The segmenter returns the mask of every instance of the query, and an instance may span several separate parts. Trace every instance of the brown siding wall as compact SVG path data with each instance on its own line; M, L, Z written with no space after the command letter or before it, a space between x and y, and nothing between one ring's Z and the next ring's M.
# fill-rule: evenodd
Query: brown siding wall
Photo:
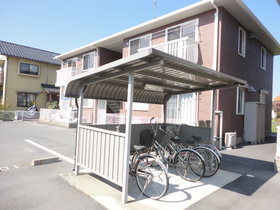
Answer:
M215 10L210 11L206 12L196 16L178 21L174 23L166 25L144 33L125 39L123 43L123 57L127 57L129 54L128 49L129 51L129 40L148 34L152 34L152 45L160 44L165 42L166 37L165 36L165 29L171 27L197 18L199 19L198 36L199 45L198 64L205 66L212 69L213 53L214 27L214 16ZM199 98L199 109L198 120L210 120L211 102L211 91L200 93ZM149 105L157 107L159 105ZM137 113L142 115L143 113Z
M153 104L149 104L148 107L149 107L147 111L139 111L133 110L133 117L141 117L150 118L154 117L158 118L157 117L161 118L163 117L162 113L163 115L163 105ZM126 106L124 102L123 109L120 110L121 115L122 114L126 114Z
M99 48L99 55L100 57L99 66L101 66L105 64L109 63L122 58L122 54L114 51L103 48Z
M219 62L219 71L245 80L256 89L257 93L250 93L246 92L245 100L246 102L253 101L260 101L260 90L263 89L269 91L266 102L266 129L270 131L271 125L270 119L271 117L271 102L273 63L273 55L267 50L267 71L260 68L261 49L262 45L257 39L250 39L250 32L244 27L224 9L222 8L220 12L220 35L221 33L219 47L220 45ZM242 136L243 132L243 127L244 115L236 115L236 89L228 89L226 90L220 90L217 110L218 109L224 111L224 132L233 131L237 131L238 136ZM246 31L246 53L245 58L238 54L238 36L239 26Z

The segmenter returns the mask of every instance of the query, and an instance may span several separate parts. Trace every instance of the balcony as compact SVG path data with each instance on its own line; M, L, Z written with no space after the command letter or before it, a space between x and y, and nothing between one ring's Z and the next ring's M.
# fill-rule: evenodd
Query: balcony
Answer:
M82 71L80 68L72 67L68 67L70 68L61 69L56 71L57 73L56 81L55 86L59 87L64 86L65 86L70 79L72 77L83 72Z
M190 61L194 63L197 63L198 59L198 42L192 39L186 38L182 38L184 39L179 39L168 42L163 43L161 44L155 45L145 48L140 49L139 51L146 49L153 48L158 50L186 60Z
M178 39L173 41L167 42L161 44L155 45L145 48L139 49L139 51L151 48L153 48L178 57L192 62L197 63L198 59L198 42L188 38L184 38L182 39ZM63 69L57 70L57 78L56 83L55 85L59 87L64 86L65 86L71 77L76 75L82 73L84 70L74 67L70 67Z

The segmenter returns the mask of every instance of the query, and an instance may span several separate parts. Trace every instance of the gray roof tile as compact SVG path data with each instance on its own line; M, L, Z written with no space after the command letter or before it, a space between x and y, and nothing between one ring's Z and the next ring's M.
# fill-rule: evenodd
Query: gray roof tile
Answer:
M17 44L7 42L3 41L0 40L0 54L4 55L9 56L27 59L41 62L60 65L61 63L61 61L52 58L60 54L52 52L51 52L44 50L34 48Z
M48 84L41 84L41 85L46 91L48 93L54 94L55 93L59 94L60 92L60 88L55 86L56 85Z

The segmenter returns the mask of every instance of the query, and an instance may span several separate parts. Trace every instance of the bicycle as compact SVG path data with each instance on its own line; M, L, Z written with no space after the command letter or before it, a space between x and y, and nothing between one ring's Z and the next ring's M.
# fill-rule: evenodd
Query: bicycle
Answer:
M149 198L157 200L165 195L169 187L169 179L166 168L162 162L156 157L151 154L147 154L144 150L147 148L144 146L134 145L135 152L129 165L129 174L136 177L136 182L138 187L142 194Z
M158 126L154 128L152 121L155 118L151 118L150 121L151 126L153 131L154 131L154 135L151 146L148 147L150 153L155 153L156 157L157 155L167 167L167 171L168 170L168 166L174 166L176 170L176 171L181 178L188 181L197 181L201 179L204 175L205 173L205 168L204 159L199 153L194 150L189 148L185 148L178 151L176 151L176 149L171 146L170 149L173 151L171 152L165 149L163 145L160 144L157 140L157 134L158 130L164 132L166 131L162 130L160 126Z
M205 161L205 172L204 177L210 177L216 174L220 166L221 161L218 150L212 145L204 143L202 144L198 143L194 140L186 140L187 144L188 144L188 148L191 148L200 153L203 157ZM177 130L169 130L171 129L167 128L171 134L171 137L168 145L167 145L167 149L171 150L168 147L174 147L177 151L187 147L183 144L183 143L178 134L179 134L180 129L184 124L179 125L181 126L176 126ZM218 152L213 151L213 146L217 151ZM193 138L196 136L192 136Z

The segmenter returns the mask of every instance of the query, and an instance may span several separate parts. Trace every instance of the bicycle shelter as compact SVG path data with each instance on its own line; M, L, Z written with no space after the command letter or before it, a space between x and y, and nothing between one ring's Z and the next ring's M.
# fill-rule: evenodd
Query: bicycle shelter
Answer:
M79 167L85 168L107 180L122 187L122 203L126 203L128 193L129 159L132 127L131 123L132 119L132 102L138 102L160 104L166 105L169 98L173 95L226 88L232 88L240 86L248 86L247 82L232 76L222 73L154 49L147 49L135 54L104 65L73 77L66 86L65 93L66 97L75 97L79 98L78 126L77 130L75 158L75 175L79 175ZM125 133L97 128L92 126L82 125L83 98L107 100L123 101L127 102L127 109Z

